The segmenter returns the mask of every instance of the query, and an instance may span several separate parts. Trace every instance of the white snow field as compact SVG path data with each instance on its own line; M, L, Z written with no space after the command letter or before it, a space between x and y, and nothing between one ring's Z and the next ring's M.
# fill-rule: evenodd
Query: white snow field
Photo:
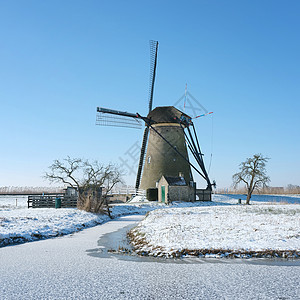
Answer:
M27 208L27 197L17 197L10 196L0 198L0 247L11 244L15 244L49 238L70 234L88 227L91 227L106 222L110 220L109 216L90 213L73 208L62 208L58 209L52 208ZM117 205L112 210L112 216L117 217L122 215L135 214L144 214L148 211L162 206L150 203L149 204ZM16 197L18 206L16 207Z
M32 233L43 233L43 238L51 237L53 233L71 233L86 226L84 230L63 236L0 248L0 300L27 299L158 299L300 299L299 281L300 267L300 260L286 259L231 259L199 258L169 259L109 254L108 250L117 248L128 230L142 221L143 215L131 215L107 221L107 217L82 212L75 209L26 209L26 197L22 206L20 198L16 208L14 196L5 200L0 198L0 233L10 236L16 234L28 237L28 241L33 241ZM213 214L218 211L241 212L249 208L237 205L237 200L229 196L214 195L214 203L175 203L169 207L170 216L174 210L181 211L184 206L186 211L201 210L196 213L188 214L189 218L207 216L206 212ZM114 216L137 213L144 214L148 211L167 206L152 204L133 204L131 205L118 205L113 208ZM292 207L297 210L300 205L275 205L271 199L273 205L257 204L263 202L261 198L248 209L279 209L290 213L277 213L278 219L291 213ZM265 223L268 213L261 213ZM112 245L106 245L105 239L113 241ZM258 213L249 213L253 218ZM104 223L97 225L98 221Z
M239 205L204 207L182 208L160 209L150 212L147 216L136 228L131 231L135 245L139 254L170 257L185 254L198 255L203 253L207 256L225 256L235 251L235 256L242 252L246 258L246 253L255 252L266 252L270 255L270 250L277 250L273 255L290 255L300 257L300 205L269 205L263 204L249 206L243 205ZM194 251L199 249L204 251Z
M143 221L136 232L147 237L147 245L141 250L153 255L168 255L186 249L205 249L218 248L234 250L240 249L257 251L267 249L290 250L300 250L299 215L299 204L288 205L279 203L300 203L300 198L283 196L262 196L253 201L251 206L237 205L237 199L232 196L214 195L211 203L200 202L192 203L183 203L177 202L170 206L154 203L136 203L116 205L111 209L113 217L132 214L144 214L149 211L161 208L167 208L153 212ZM68 209L41 208L27 209L27 196L20 197L10 196L8 197L0 197L0 247L8 245L55 237L68 234L109 221L107 216L89 213L72 208Z
M0 300L31 299L127 299L231 299L300 299L299 283L300 265L295 261L262 260L218 259L196 259L189 258L181 260L142 258L138 261L126 256L116 255L101 257L104 247L102 241L105 237L117 233L121 229L140 221L142 216L125 216L67 236L0 248Z

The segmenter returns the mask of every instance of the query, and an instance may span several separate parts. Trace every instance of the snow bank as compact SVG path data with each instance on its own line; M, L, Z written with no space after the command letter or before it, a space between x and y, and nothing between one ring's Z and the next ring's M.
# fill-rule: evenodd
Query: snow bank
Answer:
M135 228L131 231L130 235L138 254L161 256L174 256L178 254L199 254L203 252L207 254L212 253L220 253L224 254L235 253L270 252L270 250L276 250L277 256L291 250L300 253L300 205L262 205L250 206L233 205L229 206L199 207L163 209L153 211ZM219 251L208 251L217 249Z
M214 247L220 246L235 249L252 249L255 244L268 248L272 240L269 234L264 234L266 227L274 233L278 230L278 236L273 237L280 249L286 245L299 248L299 233L294 229L300 227L298 222L295 227L296 217L299 216L299 212L292 213L293 209L298 209L300 205L282 205L264 206L259 202L254 202L250 207L238 206L236 199L228 195L213 195L213 202L202 202L188 203L176 202L169 206L155 202L123 204L113 205L111 214L114 218L125 215L136 214L143 214L158 209L165 208L150 215L144 222L145 226L139 228L153 234L154 242L148 241L152 246L146 249L148 251L157 246L161 247L160 241L165 239L167 254L170 248L183 249L189 247ZM41 208L27 209L27 196L1 196L0 201L0 246L55 237L75 232L110 220L107 216L90 213L71 208L67 209ZM267 208L277 209L277 214L268 212ZM250 237L246 244L242 242L246 235ZM265 237L269 242L264 244ZM300 198L294 198L299 203ZM279 223L276 225L276 215ZM153 224L149 222L152 217ZM185 243L189 240L189 245ZM199 241L203 243L199 246ZM263 221L267 224L262 225Z
M52 208L43 208L27 209L27 197L24 197L23 202L18 199L18 206L15 205L15 197L7 197L5 200L2 196L0 203L0 247L11 244L15 244L60 236L73 233L80 230L97 225L110 220L109 216L90 213L73 208L62 208L58 209ZM125 215L136 214L143 214L163 206L156 203L148 203L150 204L121 205L117 205L112 208L112 217L114 218Z
M59 209L51 208L27 208L27 196L0 196L0 247L2 246L55 237L72 233L81 230L85 228L94 226L110 220L107 215L101 215L90 213L73 208L63 208ZM113 218L125 215L136 214L146 214L148 211L167 206L156 202L147 202L145 203L140 202L136 203L114 205L111 210ZM176 206L191 206L191 203L177 203Z
M102 223L109 218L106 216L102 216L89 213L75 209L53 209L55 208L29 209L20 209L0 211L0 246L3 246L14 243L19 243L69 234L73 232L78 231L86 227L90 227Z

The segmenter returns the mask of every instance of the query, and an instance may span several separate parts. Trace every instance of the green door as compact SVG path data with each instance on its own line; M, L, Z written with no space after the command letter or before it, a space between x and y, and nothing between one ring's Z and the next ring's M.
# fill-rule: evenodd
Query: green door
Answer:
M161 186L161 193L162 199L162 203L165 203L165 186Z

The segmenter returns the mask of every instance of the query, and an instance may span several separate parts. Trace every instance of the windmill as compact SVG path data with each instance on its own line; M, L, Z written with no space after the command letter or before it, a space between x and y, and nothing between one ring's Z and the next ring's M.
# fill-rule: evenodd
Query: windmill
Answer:
M154 88L156 73L158 45L158 41L150 41L150 80L149 93L148 112L147 116L142 116L138 113L131 113L99 107L97 107L97 125L124 127L139 128L144 121L145 127L142 142L137 174L135 188L145 190L155 188L158 181L162 176L170 176L175 177L180 175L184 178L186 183L193 184L192 168L207 182L207 190L211 190L212 185L206 171L196 131L191 117L173 106L165 106L152 109ZM188 148L196 160L197 166L189 162Z

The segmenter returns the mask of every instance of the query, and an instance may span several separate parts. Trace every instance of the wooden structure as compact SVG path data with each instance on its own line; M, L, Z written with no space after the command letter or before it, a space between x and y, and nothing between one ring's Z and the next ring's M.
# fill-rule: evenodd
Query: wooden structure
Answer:
M48 195L46 194L44 195L32 195L28 196L28 208L54 208L56 207L57 199L60 199L60 203L61 203L60 207L63 208L68 208L77 207L77 201L78 197L76 196L69 196L65 194Z
M201 201L212 201L212 197L211 190L209 189L196 189L196 200Z
M192 181L188 184L186 182L184 176L172 177L166 176L162 176L157 185L158 193L158 202L166 203L167 204L173 201L211 201L211 189L196 189L196 183Z
M176 177L162 176L158 183L158 202L164 203L168 204L174 201L194 201L196 200L195 195L195 188L193 184L194 182L191 182L192 184L188 185L185 180L184 177L180 176Z

